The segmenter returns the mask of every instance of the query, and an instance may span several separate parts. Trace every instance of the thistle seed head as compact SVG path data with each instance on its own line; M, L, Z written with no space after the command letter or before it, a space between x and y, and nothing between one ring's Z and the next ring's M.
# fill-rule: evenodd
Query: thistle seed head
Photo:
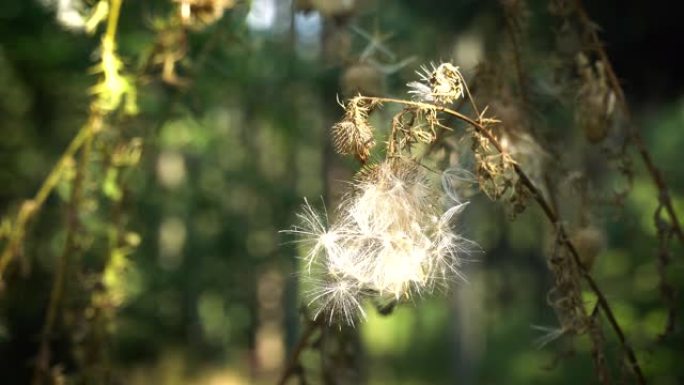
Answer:
M317 317L324 314L328 322L341 321L352 325L359 316L364 317L362 305L364 299L372 298L379 301L405 300L440 287L447 287L453 279L464 279L460 268L465 257L475 248L475 244L453 231L452 227L457 215L466 205L461 203L442 212L438 192L429 184L424 170L408 159L392 158L364 171L353 183L351 191L338 206L335 219L330 221L311 207L307 201L299 216L301 224L290 231L297 234L307 250L304 257L307 267L302 274L313 282L314 288L308 292L309 304L315 308Z
M438 66L431 64L429 69L427 66L422 66L420 71L416 71L420 78L420 81L411 82L406 85L411 89L407 91L420 101L447 105L464 96L465 86L464 80L458 68L450 63L442 63Z
M356 97L349 101L345 107L345 118L341 121L332 126L332 139L334 148L339 154L346 155L352 154L360 161L365 164L370 156L370 152L376 143L373 136L373 128L368 121L369 106Z
M333 144L335 151L342 155L347 155L352 154L364 164L370 155L370 150L374 147L375 143L371 127L366 123L361 121L359 125L347 120L344 120L333 125L331 134Z

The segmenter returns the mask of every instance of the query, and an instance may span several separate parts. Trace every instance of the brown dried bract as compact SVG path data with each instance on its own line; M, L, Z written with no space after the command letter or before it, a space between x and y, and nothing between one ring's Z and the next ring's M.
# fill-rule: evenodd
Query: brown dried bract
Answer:
M361 103L359 99L355 98L349 101L345 108L346 112L344 119L333 126L331 135L334 148L339 154L346 155L352 154L361 162L365 164L370 156L370 152L376 143L373 134L373 129L368 120L368 113L371 106L366 103Z

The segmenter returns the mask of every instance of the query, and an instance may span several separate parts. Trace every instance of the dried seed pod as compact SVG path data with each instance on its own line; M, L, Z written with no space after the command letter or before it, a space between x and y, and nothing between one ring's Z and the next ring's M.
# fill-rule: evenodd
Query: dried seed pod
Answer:
M572 234L570 239L576 249L581 263L586 270L591 270L599 253L605 248L605 237L602 230L592 225L590 225L579 229Z
M354 150L354 139L356 128L352 122L344 120L333 125L331 135L334 148L337 153L344 155L351 154Z
M373 128L368 121L368 115L374 104L363 101L363 98L355 97L348 101L345 107L345 118L340 122L335 124L332 128L332 135L333 144L337 152L344 155L349 154L353 154L360 162L365 163L370 155L370 151L374 147L376 143L373 136Z
M592 143L598 143L602 141L607 135L607 131L605 126L600 123L602 122L598 119L587 119L581 123L585 136L588 141Z
M376 179L377 169L377 164L373 163L374 164L365 164L358 170L354 176L354 180L357 182L362 182Z
M331 135L334 148L340 154L345 155L352 154L363 163L367 161L370 154L370 150L375 146L372 129L369 125L364 122L360 122L356 124L348 120L344 120L333 125Z
M422 66L420 71L416 71L421 80L408 83L406 84L411 90L407 91L420 101L443 104L449 104L464 96L465 87L463 78L458 67L448 63L441 63L438 67L431 63L430 67Z
M582 54L578 54L577 61L578 71L582 81L582 84L577 96L578 106L576 113L576 120L582 129L587 140L592 143L599 143L607 137L610 125L612 121L615 103L615 95L608 84L603 63L599 61L593 64Z

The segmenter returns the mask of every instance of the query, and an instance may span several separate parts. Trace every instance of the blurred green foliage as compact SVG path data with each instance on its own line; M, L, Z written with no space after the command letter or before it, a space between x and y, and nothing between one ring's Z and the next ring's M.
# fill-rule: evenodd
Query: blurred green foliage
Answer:
M269 359L284 361L284 351L294 345L300 322L297 275L297 247L280 230L291 227L303 198L338 197L356 166L331 154L327 131L342 113L335 102L344 63L331 59L326 49L341 49L323 41L323 21L310 14L290 17L288 2L275 2L275 18L265 30L248 23L249 4L239 3L213 25L187 33L187 51L176 70L191 83L183 88L161 82L158 73L146 73L145 59L155 43L154 19L173 13L174 3L161 1L124 1L118 44L124 66L130 74L147 74L137 79L139 115L114 114L108 129L145 140L141 163L133 169L94 167L92 172L101 174L103 199L91 202L98 214L84 219L94 234L109 234L111 217L103 211L121 200L128 223L124 234L135 249L118 249L111 257L116 269L104 273L103 283L115 290L120 303L107 334L108 361L121 384L266 383L276 377L268 368ZM466 266L469 282L459 284L455 292L401 306L388 318L369 309L369 319L360 326L370 384L468 384L595 383L587 337L560 338L539 349L534 342L544 334L532 326L555 327L558 323L546 297L551 284L545 261L549 234L537 208L531 208L511 222L500 206L476 195L465 215L462 228L485 250ZM10 0L0 3L0 214L13 215L22 199L31 196L88 115L89 90L98 78L87 71L93 65L97 39L59 26L53 11L35 1ZM658 248L653 218L659 197L648 176L637 164L634 185L621 213L601 212L609 238L593 269L653 384L667 385L684 382L681 321L678 334L658 343L667 315L658 290L659 278L654 258ZM370 1L355 14L353 24L371 33L392 33L384 43L399 59L416 58L386 78L386 93L399 95L419 64L433 60L493 52L503 39L499 6L494 2L460 1ZM65 239L64 210L70 185L62 184L30 226L23 256L12 269L0 298L0 383L17 384L29 382L56 262ZM681 168L684 118L684 94L679 87L663 99L643 99L631 94L639 122L657 164L662 167L679 213L684 213L684 172ZM63 320L52 342L53 357L61 359L64 373L75 371L73 324ZM106 247L103 235L81 258L86 271L101 271ZM673 263L666 275L679 291L684 287L681 244L671 241ZM73 281L63 308L66 319L92 294L79 292ZM531 19L539 44L548 44L543 16ZM352 52L357 56L370 42L352 33ZM610 356L621 356L613 335L606 329ZM633 55L643 72L659 71L638 55ZM625 22L613 35L631 30L633 22ZM544 119L567 119L551 109ZM544 10L540 2L529 2L534 13ZM263 329L267 320L276 320L276 329ZM464 44L473 44L472 51L457 53ZM307 365L315 366L318 358L306 356ZM611 4L594 6L601 15ZM619 48L629 42L608 41ZM588 308L596 301L586 294ZM467 76L475 67L463 65ZM611 367L617 375L625 368Z

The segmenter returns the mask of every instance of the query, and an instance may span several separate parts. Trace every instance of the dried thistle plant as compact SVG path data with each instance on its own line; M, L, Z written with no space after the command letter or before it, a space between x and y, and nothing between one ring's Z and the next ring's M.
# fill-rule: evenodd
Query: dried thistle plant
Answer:
M331 134L334 148L339 154L346 155L353 155L362 163L366 163L371 151L376 144L373 135L373 129L368 120L368 114L372 105L356 98L349 101L345 107L346 113L344 119L333 126Z
M554 280L548 299L558 316L562 326L543 338L545 343L564 335L587 335L592 343L592 353L599 379L606 384L610 379L601 324L604 319L617 335L625 356L639 383L644 383L639 363L605 295L590 273L592 263L601 247L602 239L584 229L569 233L559 213L552 191L548 191L547 171L543 161L531 162L525 158L550 157L529 127L514 131L499 127L498 120L486 116L486 108L480 113L458 68L449 62L422 68L419 81L407 83L412 100L358 95L345 104L345 119L334 127L333 132L338 152L353 155L366 164L373 145L374 128L368 122L368 116L379 104L395 104L404 108L392 118L385 150L385 159L365 167L352 184L351 191L338 207L332 220L312 209L308 202L300 215L300 225L290 231L298 234L306 249L304 277L312 282L308 303L315 308L315 316L331 323L339 321L352 325L365 314L363 304L368 300L393 304L427 292L455 278L463 278L461 264L475 244L452 231L451 223L464 206L461 202L442 212L436 203L439 193L429 184L424 171L412 155L418 145L425 145L428 154L445 134L456 130L446 123L446 116L468 124L461 137L470 139L472 156L475 161L473 172L481 190L492 199L507 202L513 214L520 212L533 200L553 226L556 236L555 247L548 264ZM594 310L588 311L582 295L586 289L596 296ZM610 94L600 91L604 116L611 114ZM469 102L475 117L459 112L458 99ZM601 66L591 69L591 81L600 84ZM455 172L450 168L450 174L467 174L466 170ZM533 150L520 151L521 143ZM528 123L533 119L523 118L519 122Z
M461 267L471 252L477 248L476 244L454 231L453 226L458 215L467 205L463 202L450 200L431 179L427 169L411 155L415 144L430 145L438 139L436 127L451 129L442 124L439 115L440 109L465 95L467 89L459 68L447 62L430 68L424 67L420 75L422 82L409 83L411 93L421 90L420 99L434 101L436 104L358 95L346 101L344 119L332 127L332 140L337 153L356 157L364 166L350 184L349 190L331 217L314 209L307 201L298 215L299 224L287 232L295 234L305 250L303 278L311 287L306 294L308 305L314 309L314 317L324 319L329 323L342 323L352 325L365 316L364 302L372 302L380 307L412 299L440 288L448 288L453 280L465 280ZM394 116L386 143L384 159L369 164L370 153L376 145L374 128L369 122L369 114L385 101L403 104L404 109Z
M420 71L416 71L421 80L408 83L407 86L410 88L409 93L414 95L417 100L425 102L432 102L442 105L448 105L461 98L463 98L465 89L465 82L460 72L459 68L450 63L442 63L436 67L432 62L429 67L423 65Z
M574 237L565 227L553 199L549 200L541 188L544 165L534 168L528 173L524 167L534 163L521 164L514 156L524 158L546 153L530 134L533 151L516 151L524 130L516 134L497 128L498 120L486 116L487 108L480 112L458 68L450 63L443 63L419 73L421 81L408 83L413 100L357 95L345 105L345 118L332 129L338 152L353 155L367 165L351 184L351 190L339 205L332 220L314 210L307 202L299 216L300 225L289 231L298 235L306 250L304 278L312 282L312 288L308 293L308 305L315 307L315 317L332 324L338 321L352 325L365 315L364 302L371 300L378 304L381 312L383 303L393 304L429 292L455 278L464 278L460 266L475 244L452 231L453 220L465 205L459 202L442 212L438 203L440 194L429 182L424 169L412 154L419 143L431 150L444 134L456 130L445 124L445 115L468 124L462 135L472 141L471 151L475 162L473 175L481 190L492 199L507 202L513 214L523 211L530 200L534 200L554 227L556 236L554 251L548 265L555 281L548 300L558 314L561 327L543 338L545 343L566 334L588 336L592 342L592 353L599 378L605 383L609 378L599 314L603 315L618 336L629 363L639 379L643 378L635 353L630 347L605 295L589 272L599 242L578 230ZM368 122L368 116L378 105L391 103L404 107L392 119L385 150L385 159L368 166L374 128ZM591 314L586 310L582 292L587 287L598 299ZM459 98L469 102L475 117L458 112L459 106L452 106ZM456 173L452 167L449 174L468 175L467 169ZM582 239L592 244L582 245Z
M486 116L486 108L480 112L471 96L465 80L458 67L450 63L423 66L418 74L421 80L407 83L412 100L358 95L346 101L344 119L332 127L333 144L338 153L356 157L364 166L350 186L350 190L336 209L332 218L313 209L307 201L298 217L300 223L288 232L297 235L305 250L304 279L311 283L307 303L315 309L314 317L324 318L329 323L341 322L352 325L365 316L364 303L369 300L380 306L406 300L464 278L461 268L463 261L476 247L475 243L452 231L454 221L466 204L457 200L445 205L444 194L432 185L426 170L412 154L418 146L426 146L429 151L444 134L455 130L445 124L444 115L454 117L468 124L461 136L472 141L471 151L476 164L472 172L451 167L450 174L470 175L484 193L492 199L507 202L513 214L523 211L530 196L547 205L538 189L513 158L505 133L493 128L500 121ZM375 129L369 122L369 115L384 103L398 104L404 108L392 117L382 160L369 164L370 154L375 147ZM452 105L459 100L468 101L476 116L471 118L458 112ZM447 188L446 195L459 197Z

